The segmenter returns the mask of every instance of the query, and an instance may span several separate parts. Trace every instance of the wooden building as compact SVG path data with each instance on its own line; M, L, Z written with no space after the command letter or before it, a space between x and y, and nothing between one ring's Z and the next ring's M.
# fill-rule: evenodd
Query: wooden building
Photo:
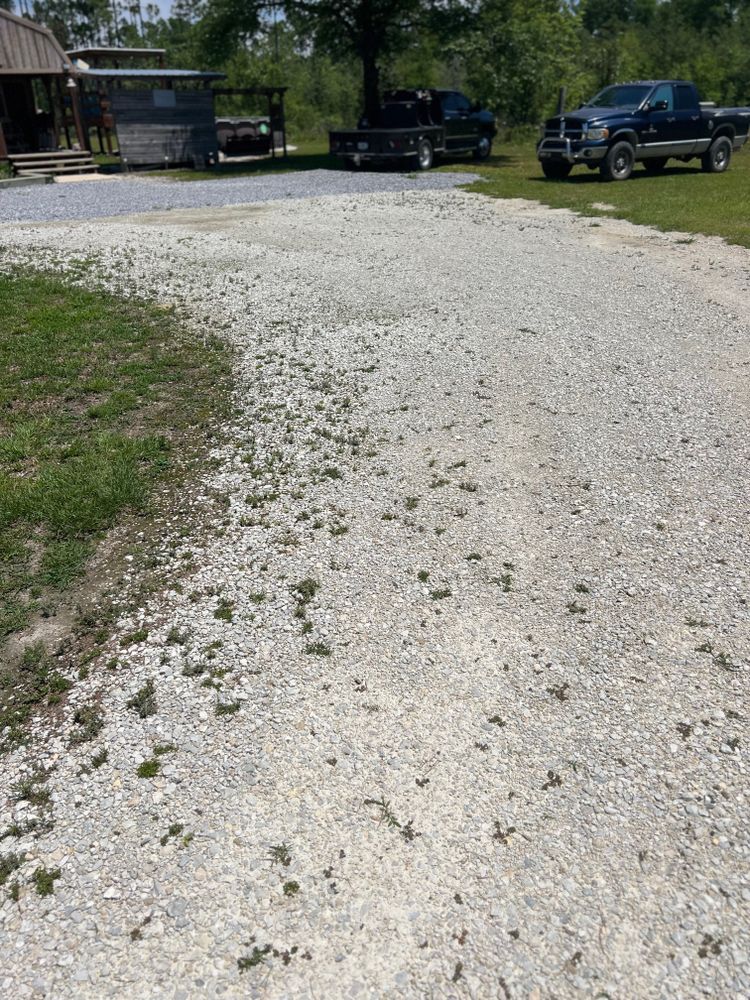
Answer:
M70 149L76 142L85 149L85 136L81 120L75 72L69 59L50 31L42 26L0 8L0 159L6 158L9 153L34 153L57 149L60 135L64 135Z

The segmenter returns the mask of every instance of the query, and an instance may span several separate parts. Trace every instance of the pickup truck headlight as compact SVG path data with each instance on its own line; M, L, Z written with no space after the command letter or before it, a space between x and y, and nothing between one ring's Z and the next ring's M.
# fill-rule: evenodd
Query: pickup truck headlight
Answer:
M587 128L583 137L588 140L595 141L606 139L609 137L609 128Z

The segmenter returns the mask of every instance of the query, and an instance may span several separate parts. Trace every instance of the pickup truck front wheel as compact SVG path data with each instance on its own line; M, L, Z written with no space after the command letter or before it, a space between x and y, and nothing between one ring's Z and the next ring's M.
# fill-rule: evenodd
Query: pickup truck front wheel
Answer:
M602 162L600 170L602 178L606 181L619 181L629 179L635 163L635 152L631 143L627 141L621 141L615 143L610 149Z
M723 172L729 167L732 151L732 144L730 140L727 136L722 136L715 140L706 153L702 156L701 160L702 170L706 172L716 173Z
M418 164L420 170L427 170L432 167L434 159L434 153L432 145L429 140L425 139L420 141L418 148Z
M476 147L473 152L473 158L480 161L488 158L492 149L492 140L490 136L486 135L482 135L479 139Z

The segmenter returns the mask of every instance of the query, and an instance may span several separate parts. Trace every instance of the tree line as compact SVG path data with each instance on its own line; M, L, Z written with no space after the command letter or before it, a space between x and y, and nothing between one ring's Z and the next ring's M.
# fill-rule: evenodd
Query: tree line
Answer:
M569 107L577 105L605 84L618 80L669 77L694 79L704 98L728 104L750 103L750 0L472 0L175 0L167 18L153 5L134 0L15 0L15 11L49 26L65 48L93 45L122 45L166 48L169 66L226 71L230 86L288 85L287 111L290 131L298 137L320 135L328 128L354 123L363 109L371 109L382 89L395 86L445 86L460 89L496 112L500 121L510 127L536 123L553 110L559 86L567 87Z

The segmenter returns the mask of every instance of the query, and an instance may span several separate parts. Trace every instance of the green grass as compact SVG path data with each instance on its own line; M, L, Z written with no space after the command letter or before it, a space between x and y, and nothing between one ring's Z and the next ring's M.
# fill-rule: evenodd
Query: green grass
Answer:
M516 139L509 143L496 139L494 148L497 153L482 165L463 160L443 161L442 170L472 171L481 174L482 181L470 186L469 190L499 198L523 198L537 201L555 208L567 208L587 216L602 216L618 218L668 231L672 230L720 236L732 243L750 247L750 146L734 154L729 170L723 174L703 174L698 159L685 164L671 159L662 175L651 176L638 164L628 182L602 182L598 172L577 166L566 181L551 181L544 178L535 154L535 139L531 135L524 140ZM593 203L604 203L615 207L611 212L592 208Z
M60 596L84 572L88 559L105 533L125 512L145 513L152 484L170 470L173 440L209 419L216 380L227 366L221 350L195 343L183 334L169 311L95 291L72 288L51 275L16 273L0 277L0 640L24 628L39 611L48 613Z

